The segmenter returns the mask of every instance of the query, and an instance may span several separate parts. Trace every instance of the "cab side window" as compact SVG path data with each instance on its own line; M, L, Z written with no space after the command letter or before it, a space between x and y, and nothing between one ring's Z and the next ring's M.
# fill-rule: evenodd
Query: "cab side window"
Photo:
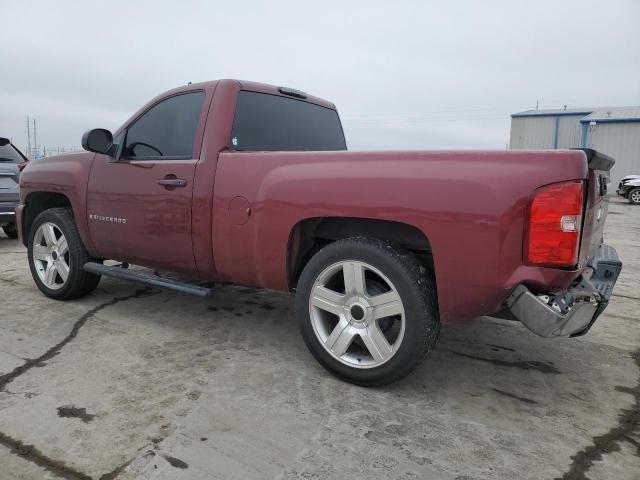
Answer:
M199 91L177 95L162 101L154 106L133 123L127 130L125 144L122 155L129 159L181 159L192 158L196 130L199 122L205 92Z
M325 151L346 150L346 143L340 120L336 110L305 101L276 95L247 91L240 91L237 98L237 104L233 124L230 150L239 151Z

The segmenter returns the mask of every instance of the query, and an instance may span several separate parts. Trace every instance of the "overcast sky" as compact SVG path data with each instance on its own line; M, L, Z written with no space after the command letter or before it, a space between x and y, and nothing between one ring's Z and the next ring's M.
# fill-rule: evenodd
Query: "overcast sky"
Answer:
M77 146L84 130L94 127L116 128L143 104L158 93L185 83L220 78L238 78L294 87L335 102L341 114L350 149L380 149L505 148L509 138L510 113L534 107L538 99L542 107L640 105L640 0L366 1L158 1L55 1L2 0L0 38L0 136L10 136L21 149L26 147L26 116L37 118L38 145L50 148Z

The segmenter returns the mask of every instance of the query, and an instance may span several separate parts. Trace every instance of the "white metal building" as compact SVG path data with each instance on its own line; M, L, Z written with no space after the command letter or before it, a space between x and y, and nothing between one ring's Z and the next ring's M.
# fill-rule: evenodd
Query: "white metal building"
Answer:
M611 173L611 190L614 190L621 178L630 174L640 174L640 107L598 107L592 108L550 110L531 110L513 114L511 122L510 149L562 149L582 147L592 148L613 157L616 163Z

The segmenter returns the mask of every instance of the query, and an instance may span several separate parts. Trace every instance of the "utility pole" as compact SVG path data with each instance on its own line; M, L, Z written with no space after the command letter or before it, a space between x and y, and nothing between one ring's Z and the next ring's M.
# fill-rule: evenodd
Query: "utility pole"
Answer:
M35 153L34 152L34 156L35 158L38 154L37 136L36 131L36 120L34 117L33 122L34 142L33 148Z
M28 157L30 157L31 142L30 137L30 120L28 116L27 117L27 145L26 152Z

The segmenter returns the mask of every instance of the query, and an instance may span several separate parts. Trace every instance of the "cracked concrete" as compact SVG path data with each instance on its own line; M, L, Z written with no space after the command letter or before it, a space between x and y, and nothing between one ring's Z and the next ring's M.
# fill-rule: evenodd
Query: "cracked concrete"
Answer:
M640 311L640 209L614 200L605 238L617 248L626 265L609 308L586 337L567 340L538 339L517 323L485 318L463 325L445 326L435 352L410 378L390 387L366 390L336 380L315 363L298 336L291 296L228 286L218 287L212 302L137 287L105 279L93 294L75 302L54 302L41 295L30 278L25 252L19 243L0 236L0 476L6 479L228 479L279 478L512 479L635 479L640 469L639 381Z

